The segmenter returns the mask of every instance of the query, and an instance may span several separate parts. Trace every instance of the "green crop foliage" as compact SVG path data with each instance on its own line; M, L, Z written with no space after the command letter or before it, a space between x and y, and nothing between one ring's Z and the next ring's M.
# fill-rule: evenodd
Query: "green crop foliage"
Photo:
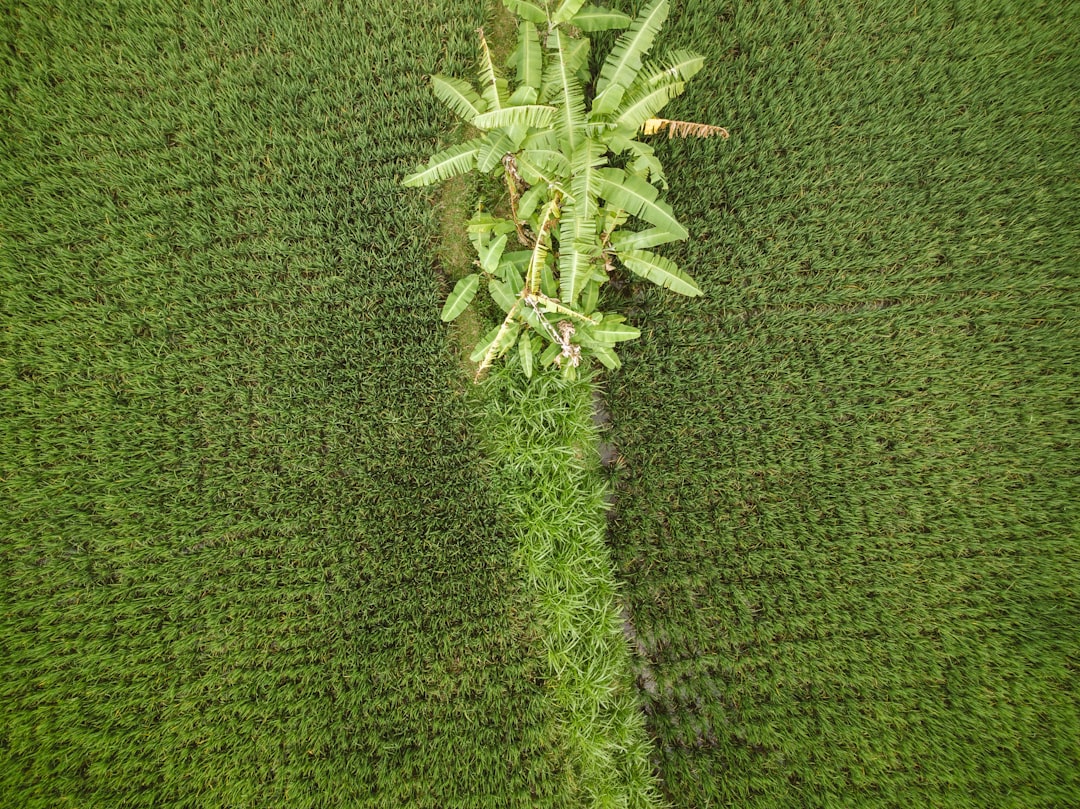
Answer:
M425 166L404 179L404 186L427 186L474 170L502 178L509 196L509 217L481 209L466 225L477 254L479 272L460 278L443 307L442 318L450 322L466 309L483 283L505 318L481 338L471 356L478 381L494 361L516 348L519 366L529 378L534 367L556 365L571 379L585 358L593 357L611 370L620 366L616 345L640 336L623 315L598 309L601 288L619 266L662 287L692 298L702 293L693 279L670 260L648 249L689 237L656 187L668 187L654 149L636 138L638 134L700 135L727 134L718 127L657 118L658 111L684 91L687 81L702 68L703 58L686 49L659 59L645 59L670 9L667 0L651 0L635 18L570 0L542 3L508 0L506 6L520 16L517 44L506 65L516 74L513 89L497 65L481 30L478 91L462 79L432 75L433 93L452 111L482 134L436 153ZM590 70L591 31L624 30L597 71ZM637 230L625 228L630 218L649 227Z
M545 687L546 653L513 564L514 531L482 476L483 453L461 398L458 365L437 314L445 290L431 269L439 217L423 200L402 198L398 181L451 123L416 71L466 71L486 8L479 2L221 2L14 1L0 7L0 805L6 809L240 808L327 809L569 807L566 758Z
M671 258L694 270L708 296L684 301L644 285L617 301L644 337L625 346L622 371L607 378L614 444L622 455L610 540L636 633L635 666L666 794L678 809L833 807L1060 807L1080 805L1080 466L1077 397L1080 382L1080 195L1077 135L1080 110L1080 11L1076 3L948 2L738 2L687 0L674 7L664 33L673 48L695 46L708 62L668 114L722 121L732 129L731 141L656 143L671 185L669 200L695 238L671 249Z

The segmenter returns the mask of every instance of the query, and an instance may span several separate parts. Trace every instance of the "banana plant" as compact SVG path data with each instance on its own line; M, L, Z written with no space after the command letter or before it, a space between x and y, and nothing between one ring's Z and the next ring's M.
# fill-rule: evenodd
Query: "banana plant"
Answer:
M658 59L646 58L669 11L668 0L650 0L636 18L574 0L503 0L518 17L517 44L506 65L514 86L495 62L481 29L479 36L478 87L456 77L431 76L433 94L478 133L476 137L439 152L402 182L407 187L431 185L474 170L502 176L509 196L509 217L481 210L466 223L478 270L457 281L441 313L447 323L463 313L483 285L504 314L503 321L485 334L472 353L478 382L493 362L515 349L520 367L529 378L537 367L556 366L571 379L589 356L611 369L621 367L615 345L641 336L619 313L597 311L600 289L618 265L660 286L690 297L703 294L689 274L651 249L689 236L659 192L668 185L653 148L637 138L667 130L668 136L728 136L722 127L658 118L661 108L684 91L687 81L703 67L702 56L680 49ZM590 32L622 30L596 76L589 74Z

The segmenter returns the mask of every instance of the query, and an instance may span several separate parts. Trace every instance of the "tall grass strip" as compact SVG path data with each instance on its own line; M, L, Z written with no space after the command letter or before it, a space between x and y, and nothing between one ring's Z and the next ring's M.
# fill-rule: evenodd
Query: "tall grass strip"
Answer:
M629 651L616 601L617 586L605 536L605 487L598 474L598 435L592 420L594 380L564 381L553 372L539 372L529 384L515 366L499 367L476 395L481 409L477 424L490 462L490 485L500 493L502 506L515 528L517 555L527 591L534 595L540 637L546 649L548 676L546 688L554 705L571 765L578 805L589 807L657 807L658 794L650 758L650 746L630 674Z

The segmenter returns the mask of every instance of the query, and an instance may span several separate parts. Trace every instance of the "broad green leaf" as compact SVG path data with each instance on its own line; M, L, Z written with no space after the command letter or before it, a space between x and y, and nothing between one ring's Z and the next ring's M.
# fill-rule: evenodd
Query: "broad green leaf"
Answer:
M653 155L649 154L641 154L633 160L629 167L631 173L643 179L657 181L664 190L668 190L668 185L664 174L662 165L658 159Z
M566 22L576 15L584 4L585 0L563 0L552 15L551 21L556 24Z
M585 282L591 273L589 265L590 257L577 249L578 240L578 230L581 220L576 214L577 203L566 203L563 210L563 216L559 224L559 280L561 300L568 305L573 305L584 286Z
M572 304L576 301L589 277L593 254L592 244L596 239L597 198L600 192L600 179L597 169L606 162L601 144L584 139L573 157L573 177L571 185L574 201L566 206L560 224L560 259L559 264L561 297L564 303ZM582 244L590 244L586 250L579 249Z
M668 14L668 0L652 0L641 12L633 22L630 28L619 37L602 67L596 90L600 95L611 86L629 87L641 67L643 57L651 47L655 38Z
M587 71L588 56L590 47L590 40L584 37L580 38L565 37L564 41L566 45L566 58L568 69L577 76L584 84L589 78Z
M548 346L542 353L540 357L541 365L545 367L550 366L561 352L561 348L557 343L549 342Z
M481 145L477 153L477 167L482 172L488 172L495 168L506 154L515 152L524 136L524 129L516 126L490 131L487 136L481 140Z
M524 18L519 26L517 72L516 77L519 84L530 86L539 92L542 85L542 53L537 30L534 22Z
M545 263L541 270L541 291L549 297L555 297L558 293L558 286L555 278L553 269L550 263Z
M508 106L526 106L535 104L538 98L538 91L533 87L526 85L520 85L514 92L507 101Z
M621 362L613 349L605 346L596 345L589 348L593 355L606 367L611 370L618 370L621 366Z
M528 150L558 150L558 140L553 130L548 130L541 130L532 132L528 134L522 144L522 148Z
M533 165L542 171L562 180L571 174L571 167L570 163L561 151L545 149L523 149L519 155L519 159L523 157Z
M591 283L587 283L581 299L581 310L583 314L590 315L594 312L599 298L600 283L607 280L606 273L602 281L595 280Z
M545 187L554 184L560 184L569 170L563 170L560 161L565 161L561 152L540 150L530 150L519 152L516 156L516 162L518 170L524 180L532 186L541 185Z
M479 274L471 274L463 277L456 283L441 312L441 321L448 322L453 320L465 310L476 294L480 279Z
M606 318L601 324L590 329L590 334L593 339L605 343L613 343L640 338L640 331L636 328L621 322L621 318L615 319Z
M479 96L468 82L460 79L432 74L431 78L434 95L467 122L483 112L486 107L486 102Z
M499 235L516 230L512 220L501 217L496 217L486 212L480 212L466 222L466 231L471 234L481 234L492 233Z
M526 129L533 128L546 128L550 125L556 111L554 107L542 105L528 105L526 106L510 106L484 113L475 117L472 121L473 125L482 130L489 130L512 126L520 126Z
M675 218L671 208L666 203L655 200L658 194L657 189L644 180L617 169L601 169L596 172L601 175L601 185L600 194L608 203L608 207L616 206L639 218L673 233L679 233L679 239L688 238L688 232Z
M534 23L546 23L548 20L546 11L541 6L528 0L503 0L504 5L509 10L524 20Z
M470 360L475 363L480 362L484 357L501 330L501 325L493 328L481 338L470 355Z
M493 274L496 272L508 238L507 234L503 234L499 236L480 251L480 261L482 269L486 272Z
M604 30L623 29L630 25L632 20L629 16L620 12L596 6L588 6L583 8L571 18L570 22L585 32L591 32Z
M691 277L681 270L671 261L661 256L642 250L635 250L622 253L618 258L633 272L660 286L690 297L700 296L702 292Z
M518 342L518 352L523 371L527 378L531 378L533 371L533 366L534 358L532 342L530 336L527 332L522 334Z
M432 156L426 167L406 177L401 184L406 187L415 187L433 184L467 172L475 168L482 141L481 139L474 139L461 144L452 146Z
M610 239L610 245L618 254L627 251L645 249L680 240L682 237L678 234L660 227L653 227L640 231L631 231L621 230L613 233Z
M557 27L548 37L548 48L552 55L548 62L548 69L544 77L544 96L558 108L555 120L555 127L561 146L565 152L572 153L583 138L581 128L585 121L584 92L581 84L567 60L567 39Z
M530 187L520 198L518 202L518 215L520 219L528 219L535 211L538 204L547 192L546 186L538 183Z
M508 286L498 281L489 281L488 288L490 295L504 312L509 313L514 304L516 296L512 293Z

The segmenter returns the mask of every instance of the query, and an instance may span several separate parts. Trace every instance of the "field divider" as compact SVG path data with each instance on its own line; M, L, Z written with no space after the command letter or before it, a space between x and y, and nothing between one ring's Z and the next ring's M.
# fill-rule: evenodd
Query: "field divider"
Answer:
M567 382L554 373L537 375L529 383L514 366L496 368L489 380L477 389L477 421L489 468L486 473L516 531L516 561L532 598L548 666L547 687L570 760L575 796L583 806L656 807L662 803L650 758L651 749L632 676L630 654L617 597L615 571L606 542L607 487L600 474L599 432L594 419L595 382L588 378Z

